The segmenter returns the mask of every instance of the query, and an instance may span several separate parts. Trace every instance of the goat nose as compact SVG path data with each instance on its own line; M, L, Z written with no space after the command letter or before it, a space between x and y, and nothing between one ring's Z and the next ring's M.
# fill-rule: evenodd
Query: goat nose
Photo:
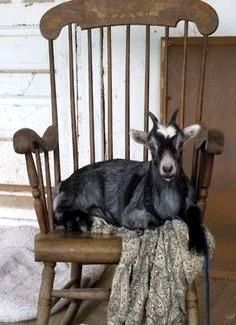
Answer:
M169 173L170 174L173 169L173 166L171 165L167 166L163 166L163 170L165 173Z

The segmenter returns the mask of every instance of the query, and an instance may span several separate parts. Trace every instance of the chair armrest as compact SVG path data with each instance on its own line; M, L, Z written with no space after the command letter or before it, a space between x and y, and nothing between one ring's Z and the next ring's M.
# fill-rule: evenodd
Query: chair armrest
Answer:
M203 148L207 153L217 155L215 154L220 154L223 152L224 144L224 133L219 130L213 128L209 129L207 129L205 125L201 123L201 130L195 139L195 144L196 148L198 148L203 147Z
M205 147L205 149L208 153L213 154L222 154L224 147L224 134L220 130L214 129L209 129L208 132L208 136L206 140Z
M13 137L13 144L15 152L21 154L25 154L33 152L37 149L41 152L48 151L46 152L55 150L58 144L58 137L57 128L54 126L49 126L46 130L42 137L41 137L34 131L30 129L26 128L21 129L16 132Z
M211 181L213 168L214 159L214 155L223 153L224 141L224 135L221 131L214 129L206 129L203 125L202 130L196 138L195 146L198 148L201 148L202 154L199 167L199 176L197 194L198 192L198 199L197 204L201 211L201 216L202 221L206 210L207 203L208 191Z

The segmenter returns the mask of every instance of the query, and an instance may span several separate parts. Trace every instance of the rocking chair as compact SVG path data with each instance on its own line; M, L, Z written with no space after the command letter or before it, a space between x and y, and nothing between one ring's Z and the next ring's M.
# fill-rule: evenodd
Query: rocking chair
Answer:
M114 143L113 102L114 97L113 90L114 73L112 51L112 29L116 26L122 26L125 32L124 43L125 52L124 69L125 82L124 93L124 138L125 158L130 159L130 140L129 136L131 103L130 99L131 79L131 36L133 25L142 25L145 30L144 45L145 53L143 83L144 102L143 110L144 130L148 131L148 117L150 93L151 40L150 33L151 29L158 26L164 31L163 44L163 52L161 66L161 98L160 119L164 124L172 113L168 107L168 49L170 34L170 30L174 29L179 21L184 20L183 47L183 65L181 79L180 108L180 127L185 126L186 85L189 27L190 22L195 23L202 37L202 51L201 68L199 74L199 85L195 116L192 117L192 122L202 122L208 36L214 32L218 25L218 16L210 6L199 0L150 0L146 1L136 0L73 0L57 6L45 13L40 22L41 33L48 40L49 52L52 118L52 123L41 137L30 129L21 129L14 134L14 148L17 153L25 155L27 168L35 209L40 231L35 240L35 260L43 262L44 266L38 304L37 324L48 325L51 307L62 297L72 300L62 323L70 325L77 312L82 299L95 299L100 300L109 298L109 292L103 289L94 288L88 289L80 288L80 282L83 264L118 264L121 253L121 239L113 235L96 235L64 232L55 228L53 214L53 192L61 179L61 168L60 133L58 120L56 76L55 59L55 41L61 33L62 29L68 29L68 50L69 64L68 68L70 89L71 126L74 170L78 170L78 129L76 89L77 85L74 58L73 30L79 26L87 39L87 62L88 68L87 75L90 157L91 164L96 161L95 138L94 87L94 54L102 57L105 52L107 79L105 85L101 82L101 108L107 117L104 121L104 157L112 160ZM204 136L197 139L193 148L191 173L192 181L196 188L198 195L197 202L202 212L202 219L206 208L206 201L212 173L214 155L222 153L224 138L222 133L214 129L205 130ZM61 290L53 290L53 286L55 273L54 269L57 262L72 262L71 279ZM187 289L186 300L186 306L189 324L199 324L199 316L195 284ZM101 39L100 53L94 53L92 32L95 28L100 32ZM143 159L148 160L148 152L144 148ZM101 79L104 79L104 70L100 69ZM53 156L53 165L49 156L51 152ZM51 175L53 175L54 184L52 184ZM105 142L107 138L107 149Z

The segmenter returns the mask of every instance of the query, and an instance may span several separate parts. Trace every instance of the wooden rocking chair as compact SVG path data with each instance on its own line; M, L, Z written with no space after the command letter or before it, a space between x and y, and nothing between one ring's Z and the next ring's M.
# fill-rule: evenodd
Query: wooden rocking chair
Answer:
M74 170L78 169L78 152L77 115L76 108L74 58L72 36L74 26L81 27L87 38L89 125L90 157L91 163L95 162L94 100L93 65L92 29L96 28L107 35L106 46L101 46L101 54L106 51L107 59L107 84L101 90L101 102L107 106L107 125L103 125L107 133L108 150L106 158L113 159L113 145L114 141L113 122L113 88L114 72L112 68L112 27L122 25L125 31L125 57L124 64L125 86L125 133L124 137L125 151L125 158L130 159L130 141L129 137L130 123L130 67L131 37L132 25L142 25L146 32L145 41L144 106L144 131L148 130L150 63L150 29L156 25L165 30L165 35L162 40L164 47L162 58L161 99L161 121L165 123L172 112L168 108L168 56L169 34L170 30L175 27L180 20L184 20L183 57L183 66L181 79L180 108L180 127L185 125L186 82L188 47L188 38L189 22L194 22L202 36L202 55L199 82L198 97L195 114L191 122L202 122L203 99L205 80L208 35L212 34L218 26L218 16L210 6L199 0L79 0L73 0L50 9L41 19L40 27L42 35L48 40L49 52L52 117L52 124L41 137L29 129L22 129L14 134L14 148L17 153L25 155L28 174L34 202L40 232L35 239L35 259L44 263L41 287L39 295L37 324L48 324L51 307L62 297L72 300L61 324L71 324L78 310L79 302L84 299L109 299L109 292L102 289L88 289L80 288L81 273L83 264L115 264L119 262L121 251L121 239L115 236L71 233L55 230L52 202L54 188L51 183L51 172L55 178L54 187L61 181L60 160L60 152L58 120L55 68L54 57L54 42L59 36L62 29L68 29L70 99ZM206 202L212 173L214 155L222 153L224 137L222 133L216 130L206 130L204 137L196 140L192 156L192 180L196 187L198 195L198 204L204 217ZM71 279L61 290L53 290L54 276L54 269L57 262L72 262ZM194 284L187 290L186 303L189 324L199 324L199 318L196 291ZM53 170L50 166L49 152L52 152L54 159ZM148 160L148 154L145 148L142 156L144 160ZM41 158L44 158L45 176L43 172ZM46 178L46 187L43 183ZM107 98L103 99L106 92ZM79 299L77 304L74 299Z

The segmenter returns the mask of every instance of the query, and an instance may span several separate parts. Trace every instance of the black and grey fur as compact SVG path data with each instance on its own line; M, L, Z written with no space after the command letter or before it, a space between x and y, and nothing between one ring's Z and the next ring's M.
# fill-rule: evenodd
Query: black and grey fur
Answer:
M196 124L181 130L175 122L177 110L173 115L168 125L162 125L152 113L148 113L153 121L153 129L148 133L141 131L133 130L132 135L135 141L144 145L150 150L152 157L150 162L133 161L122 159L115 159L86 166L73 173L69 178L61 182L58 192L54 200L55 219L57 224L63 224L67 229L87 231L91 223L91 216L97 216L118 227L123 226L130 229L141 229L154 228L161 225L167 220L179 217L189 225L189 248L194 248L199 252L204 251L206 246L204 232L201 226L199 209L195 205L195 192L182 168L182 148L184 143L199 132L200 126Z

